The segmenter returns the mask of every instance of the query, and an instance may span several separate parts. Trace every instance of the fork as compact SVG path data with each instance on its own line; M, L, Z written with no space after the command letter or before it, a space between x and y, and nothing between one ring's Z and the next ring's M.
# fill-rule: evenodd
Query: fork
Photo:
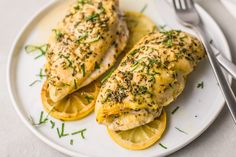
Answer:
M236 124L236 99L234 94L230 86L227 81L221 68L215 57L214 53L209 44L207 34L204 30L203 28L203 24L199 15L194 5L194 4L193 0L171 0L173 1L173 5L178 19L181 24L186 27L193 29L198 35L202 42L204 46L210 63L214 72L217 81L224 97L233 119Z

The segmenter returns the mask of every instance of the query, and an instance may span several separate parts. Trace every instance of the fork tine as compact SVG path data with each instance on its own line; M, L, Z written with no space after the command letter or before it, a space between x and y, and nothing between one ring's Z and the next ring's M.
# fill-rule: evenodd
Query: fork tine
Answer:
M179 9L183 9L183 4L182 6L181 0L178 0L179 5Z
M187 0L188 2L188 4L189 8L193 8L194 6L194 1L192 0Z
M174 7L175 11L177 8L177 6L175 0L172 0Z

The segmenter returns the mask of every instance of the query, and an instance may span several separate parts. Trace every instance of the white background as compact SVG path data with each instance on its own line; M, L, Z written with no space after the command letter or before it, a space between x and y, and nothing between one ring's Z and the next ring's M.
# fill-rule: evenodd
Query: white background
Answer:
M19 31L30 17L40 8L50 0L0 0L0 156L3 157L57 157L66 157L66 156L54 150L42 142L29 131L19 119L14 110L9 97L6 84L6 68L7 58L12 44ZM225 107L217 119L202 135L189 145L177 152L171 155L171 157L214 157L232 157L236 156L236 127L231 118L229 112L226 107ZM219 0L198 0L199 4L211 14L222 28L226 36L232 51L234 61L236 61L236 19L228 13ZM233 82L233 87L236 92L236 82Z

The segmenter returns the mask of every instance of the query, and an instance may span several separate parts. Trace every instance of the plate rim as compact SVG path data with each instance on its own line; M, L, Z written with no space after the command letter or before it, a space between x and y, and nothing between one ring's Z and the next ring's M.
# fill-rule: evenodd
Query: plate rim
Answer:
M58 151L60 152L71 156L88 157L88 156L80 152L75 152L77 151L70 150L54 142L45 136L41 133L33 126L30 123L22 112L20 108L19 107L19 103L16 101L12 86L12 65L13 57L16 51L16 47L22 36L27 30L29 26L33 23L35 19L39 17L48 9L57 3L58 3L62 0L53 0L49 2L48 2L34 13L21 28L14 41L10 49L10 52L8 56L7 63L7 76L6 74L7 82L7 87L10 98L10 99L15 110L20 118L29 130L38 138L46 144ZM190 137L186 142L175 147L166 152L162 152L161 156L164 156L169 155L181 149L186 146L190 143L192 142L198 137L213 123L220 113L225 105L224 106L225 102L223 102L223 103L215 115L213 115L210 121L204 126L202 130L193 136ZM232 56L228 42L221 28L211 15L203 8L200 5L196 4L199 9L206 14L207 14L218 28L221 35L223 44L229 53L227 58L231 61L232 61ZM230 76L229 78L229 82L231 85L232 81L232 79ZM157 156L152 156L155 157Z

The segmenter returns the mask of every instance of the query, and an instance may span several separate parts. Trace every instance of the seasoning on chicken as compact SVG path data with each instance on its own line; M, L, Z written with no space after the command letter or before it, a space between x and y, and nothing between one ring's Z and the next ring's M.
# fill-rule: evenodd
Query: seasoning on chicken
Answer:
M119 130L128 130L148 123L152 121L161 114L162 108L174 101L177 97L184 89L187 76L192 72L197 64L205 55L204 47L199 40L187 33L182 32L180 31L173 30L165 32L158 32L152 33L142 38L140 42L134 46L134 48L127 54L118 67L107 81L102 86L96 102L96 108L95 110L97 122L107 125L110 130L118 131Z
M50 98L55 102L59 101L69 94L79 89L88 84L100 76L114 64L116 58L126 45L128 38L128 30L125 22L124 22L122 14L119 8L118 0L78 0L65 17L58 25L56 29L54 29L49 41L49 49L47 55L47 62L45 67L48 78L48 90ZM106 60L107 56L110 56L111 60Z

